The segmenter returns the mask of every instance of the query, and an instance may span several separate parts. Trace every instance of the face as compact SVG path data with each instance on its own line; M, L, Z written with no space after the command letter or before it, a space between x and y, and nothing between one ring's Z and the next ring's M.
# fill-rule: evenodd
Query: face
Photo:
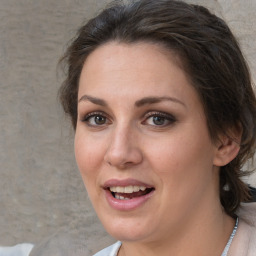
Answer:
M75 152L77 163L90 198L99 217L108 232L113 236L122 241L155 241L178 233L191 219L213 211L218 201L218 170L214 163L217 150L209 135L202 105L195 90L189 82L184 72L177 63L177 57L159 46L148 43L126 44L113 42L102 46L89 55L83 67L79 83L78 102L78 117L75 138Z

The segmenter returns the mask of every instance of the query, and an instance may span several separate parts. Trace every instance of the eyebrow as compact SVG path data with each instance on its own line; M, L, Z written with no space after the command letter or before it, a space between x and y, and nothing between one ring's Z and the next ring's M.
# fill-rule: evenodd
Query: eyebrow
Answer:
M157 97L153 96L151 97L145 97L141 99L136 101L135 104L136 107L141 107L145 105L158 103L164 101L171 101L183 105L185 108L186 106L183 102L176 98L172 97L162 96L164 97ZM107 102L105 100L95 97L87 95L83 95L79 100L78 102L87 101L89 101L93 103L94 104L106 107L108 106Z
M105 106L109 106L108 105L106 101L99 98L98 98L91 96L87 95L83 95L79 100L78 102L87 101L89 101L97 105L103 106L107 107Z
M153 104L158 103L164 101L170 101L181 104L181 106L182 104L185 108L186 106L183 102L178 99L177 98L164 96L165 97L146 97L139 100L135 102L135 106L139 107L149 104Z

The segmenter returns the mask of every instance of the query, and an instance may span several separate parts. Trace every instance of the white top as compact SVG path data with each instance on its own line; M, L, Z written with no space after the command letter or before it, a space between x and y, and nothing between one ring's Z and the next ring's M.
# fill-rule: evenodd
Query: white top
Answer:
M93 255L94 256L117 256L117 254L121 246L121 242L119 241L114 244L104 249Z
M1 247L0 245L0 256L28 256L32 249L34 245L29 243L21 243L23 244L18 244L14 246L10 247Z

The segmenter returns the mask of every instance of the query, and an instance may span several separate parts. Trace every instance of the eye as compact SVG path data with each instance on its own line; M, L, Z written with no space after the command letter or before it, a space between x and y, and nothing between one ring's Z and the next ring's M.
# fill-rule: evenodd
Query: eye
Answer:
M160 112L150 112L146 114L146 118L143 124L147 124L153 126L163 126L161 127L167 126L174 123L177 120L171 115L166 113Z
M103 113L97 112L94 112L87 114L82 121L86 123L90 126L102 126L108 123L109 123L109 121L107 117Z
M165 117L157 116L152 116L154 117L150 117L152 118L152 122L156 125L164 125L166 122L167 121Z

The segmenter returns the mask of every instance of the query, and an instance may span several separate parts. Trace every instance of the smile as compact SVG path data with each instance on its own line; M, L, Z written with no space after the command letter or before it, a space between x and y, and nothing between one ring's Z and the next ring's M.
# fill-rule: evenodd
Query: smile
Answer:
M116 210L123 211L128 211L137 209L143 205L153 196L155 189L153 186L131 179L125 180L110 180L105 183L103 187L105 193L105 197L107 202L110 207Z
M122 200L131 200L131 199L143 196L149 193L154 189L152 188L147 188L144 186L135 186L129 185L131 186L120 187L122 186L110 187L108 188L115 199Z

